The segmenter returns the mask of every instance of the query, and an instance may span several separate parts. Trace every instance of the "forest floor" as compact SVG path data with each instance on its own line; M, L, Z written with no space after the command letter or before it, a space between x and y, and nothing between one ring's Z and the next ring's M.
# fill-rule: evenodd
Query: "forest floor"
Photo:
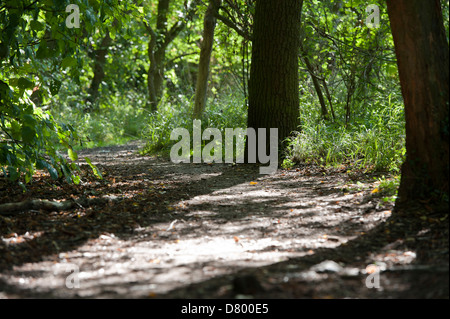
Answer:
M57 201L77 201L73 207L60 210L32 207L20 212L0 211L0 298L449 298L448 217L436 216L426 210L427 205L404 212L409 218L396 218L402 214L392 213L393 204L383 201L383 194L373 191L377 186L376 176L345 167L327 169L309 165L298 166L288 170L281 169L272 175L260 175L258 166L241 164L175 164L164 158L138 155L139 141L125 145L79 151L82 181L78 186L51 180L47 173L39 171L25 192L18 186L0 178L0 204L23 202L33 199ZM90 167L80 159L87 155L104 175L100 181L90 174Z

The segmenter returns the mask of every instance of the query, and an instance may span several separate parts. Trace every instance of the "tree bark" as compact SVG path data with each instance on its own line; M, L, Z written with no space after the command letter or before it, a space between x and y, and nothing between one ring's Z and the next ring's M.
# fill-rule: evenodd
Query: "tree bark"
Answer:
M163 57L165 53L162 48L156 49L157 45L157 36L154 32L149 42L148 47L148 53L150 64L148 71L147 78L147 85L149 97L150 107L151 111L156 111L157 107L162 95L162 86L164 74L163 63Z
M106 31L106 35L102 40L99 46L95 51L94 62L94 66L93 70L94 72L94 76L92 79L91 84L88 91L88 95L85 101L91 103L90 109L92 110L92 106L95 102L99 94L99 88L102 81L105 75L104 69L104 65L106 61L106 56L112 41L108 31Z
M313 67L307 55L307 53L302 45L300 45L301 53L306 66L309 73L311 77L316 93L318 97L321 108L321 110L322 118L327 121L329 120L329 116L327 107L326 106L325 101L320 85L319 80L318 80Z
M283 141L299 128L299 85L298 62L300 50L300 21L303 0L285 0L281 1L265 0L258 0L256 4L254 20L251 69L250 73L249 90L248 127L256 129L261 128L266 128L266 134L269 134L270 128L278 128L279 141ZM265 140L269 142L269 136L267 135Z
M165 52L165 48L162 43L167 30L167 17L169 9L170 0L159 0L158 5L156 28L156 32L147 25L147 30L150 31L150 40L148 46L148 54L150 62L148 73L148 89L150 108L152 111L156 111L157 105L161 99L162 91L162 87L164 76L164 68L163 63Z
M429 205L448 215L449 166L449 49L444 28L440 0L389 0L387 4L388 12L394 40L400 79L405 107L406 131L406 159L402 167L402 175L396 205L400 209L422 200L430 201Z
M152 29L149 25L145 24L146 29L150 34L150 40L148 46L148 55L150 62L149 69L147 75L147 85L149 97L149 103L151 111L156 111L157 106L161 99L163 91L164 75L164 64L166 49L167 47L185 27L185 23L181 21L177 21L170 29L167 28L168 14L169 10L170 0L159 0L156 27L156 31Z
M214 32L216 24L216 16L222 0L210 0L205 14L204 21L203 39L201 45L201 49L199 62L195 96L193 116L194 119L200 119L205 108L207 96L207 88L208 84L210 60L213 47L214 37Z
M322 83L325 90L326 96L330 106L330 110L332 115L333 121L336 121L336 118L333 106L333 103L331 95L328 88L327 81L326 79L322 79Z

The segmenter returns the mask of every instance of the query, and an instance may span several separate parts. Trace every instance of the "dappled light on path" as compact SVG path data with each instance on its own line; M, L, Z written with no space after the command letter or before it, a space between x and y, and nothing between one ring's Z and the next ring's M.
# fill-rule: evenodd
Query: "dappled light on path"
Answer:
M376 260L390 267L412 263L416 256L414 252L389 247L389 251L375 250L371 255L358 257L353 265L337 264L339 257L330 253L328 263L312 268L313 264L292 263L287 265L283 275L270 276L267 269L295 260L308 260L328 249L344 248L351 243L357 241L390 218L392 205L383 203L372 191L375 187L373 179L360 178L358 184L338 169L325 172L318 168L306 167L279 171L272 175L258 175L258 167L250 165L175 164L160 158L136 156L132 149L120 148L109 152L89 151L93 161L104 171L105 180L97 183L86 182L82 192L91 196L114 195L115 200L101 206L79 208L73 212L47 213L48 223L52 220L58 227L44 227L38 232L31 232L19 242L2 233L2 242L7 252L15 244L17 251L39 250L43 255L18 259L11 266L0 273L1 296L75 297L88 298L112 297L141 298L164 296L178 290L183 291L183 297L189 297L188 287L217 278L226 282L215 292L218 296L233 296L233 277L240 272L255 271L262 276L269 276L261 285L286 285L296 280L315 282L327 279L328 274L339 274L351 279L352 283L363 289L368 264ZM57 220L63 216L67 218L60 226ZM289 296L301 297L301 291ZM325 257L318 257L318 265ZM314 293L304 292L306 297Z

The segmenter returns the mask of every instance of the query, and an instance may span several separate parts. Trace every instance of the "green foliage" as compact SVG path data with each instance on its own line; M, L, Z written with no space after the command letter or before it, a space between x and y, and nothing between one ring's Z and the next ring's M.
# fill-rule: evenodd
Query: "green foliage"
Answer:
M338 123L329 123L322 121L315 123L314 118L303 117L302 131L290 141L289 151L291 160L298 162L307 162L325 165L338 165L342 163L348 163L363 168L398 172L404 159L405 151L404 138L405 140L403 106L400 99L395 103L390 100L386 107L380 99L377 105L372 106L371 114L347 127Z
M170 135L173 129L180 127L188 127L190 120L192 125L190 114L189 103L186 103L178 105L174 105L169 101L163 99L157 111L152 114L149 120L148 125L143 132L143 137L147 140L147 144L141 153L167 152L173 143L170 140Z
M180 21L186 26L167 47L164 56L163 97L157 111L152 113L148 109L147 73L149 69L148 45L151 37L143 22L158 32L158 1L80 0L6 0L0 6L0 170L12 180L30 181L35 169L46 169L52 177L74 182L80 182L75 164L78 148L123 143L130 139L145 139L149 141L143 153L168 152L175 141L169 140L173 128L182 127L192 131L192 102L195 90L197 68L206 2L171 0L167 16L168 31ZM311 0L304 3L302 15L302 58L299 63L300 79L300 115L302 124L297 135L289 143L288 156L281 166L290 168L297 162L308 162L329 165L347 163L368 169L398 172L404 157L404 115L393 43L384 0L373 1L380 7L380 28L369 28L365 23L367 1L327 1ZM254 7L255 1L223 0L219 13L228 23L218 19L208 86L208 102L202 121L202 128L246 128L246 103ZM102 65L103 77L95 100L88 99L94 72L94 62L99 49L106 49L105 61ZM78 4L81 15L80 28L67 28L65 7L70 3ZM448 1L443 1L444 22L448 36ZM318 96L322 92L328 116L324 116ZM107 48L101 48L101 42L109 34L111 41ZM313 76L319 81L319 91L313 84ZM94 174L101 175L93 166ZM306 58L312 66L307 67Z
M17 180L23 175L26 183L30 181L35 169L47 169L53 178L64 177L69 181L76 180L74 173L75 167L73 163L69 164L63 155L57 151L54 145L58 144L71 151L71 142L77 138L76 134L71 127L55 122L52 116L31 104L29 97L36 92L35 96L40 100L44 99L57 90L57 79L52 77L48 72L43 72L43 68L48 68L57 73L61 60L57 57L61 55L72 56L75 47L72 43L67 45L61 35L61 25L63 17L43 10L48 9L51 4L47 1L38 8L36 2L26 1L19 2L7 1L0 9L1 50L0 59L1 66L0 77L0 115L1 119L0 128L0 166L5 176L13 181ZM66 34L75 35L71 30ZM55 10L59 9L58 5Z
M384 202L395 202L398 193L398 189L400 182L400 176L396 175L390 178L387 178L383 175L382 177L378 179L379 184L378 187L379 192L382 197Z
M301 60L301 70L305 70L301 83L301 95L300 114L302 125L297 136L291 139L289 147L290 161L309 162L324 165L337 165L345 163L372 170L383 170L398 172L405 156L405 140L403 102L401 96L392 36L389 27L385 2L375 2L380 8L380 28L369 28L366 24L366 1L338 2L313 1L305 3L303 17L303 54L309 59L314 75ZM326 98L326 108L333 114L325 120L317 95L317 88L312 85L312 75L319 79L320 89Z
M168 155L171 147L178 141L170 140L171 131L176 128L186 128L192 136L193 125L192 114L192 101L188 101L175 105L164 99L158 111L151 115L149 124L143 132L143 136L148 142L142 153L150 153L161 152ZM244 106L244 97L237 95L234 96L225 94L214 101L209 102L209 106L202 119L202 131L208 127L220 129L224 137L225 128L246 128L246 109ZM203 145L208 142L203 141Z
M63 83L71 82L80 83L85 66L82 51L89 42L87 35L94 36L107 28L112 32L116 30L112 25L113 20L119 16L119 26L130 20L130 15L120 15L125 10L132 12L136 8L134 4L124 4L114 0L106 1L85 1L53 0L37 1L25 0L23 1L7 1L0 6L0 119L0 166L4 175L14 182L23 176L26 183L30 181L35 169L46 169L53 179L63 177L68 182L78 183L80 179L77 173L75 145L80 139L73 126L55 119L50 111L44 111L43 104L49 105L59 92ZM66 24L66 6L72 3L79 6L83 28L69 28Z
M53 105L52 112L55 118L60 121L64 121L72 126L80 137L80 142L76 149L83 147L93 147L126 143L128 141L142 138L142 132L147 125L151 117L150 113L145 108L146 100L146 96L141 93L131 90L127 91L122 94L117 93L110 96L102 96L97 103L97 111L93 112L85 112L84 96L73 95L63 87L57 98L53 98Z
M295 162L293 161L289 158L285 158L282 163L281 166L281 167L285 169L289 169L295 166Z
M447 0L441 0L441 4L445 30L446 30L447 40L448 43L450 41L449 36L449 1Z

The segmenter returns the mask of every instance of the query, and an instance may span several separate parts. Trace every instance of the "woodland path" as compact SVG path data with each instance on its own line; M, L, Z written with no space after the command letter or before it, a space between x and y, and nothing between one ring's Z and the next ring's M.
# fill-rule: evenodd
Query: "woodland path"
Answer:
M137 155L138 141L127 145L84 150L79 153L80 159L87 155L103 174L103 181L87 175L88 167L81 162L83 177L80 186L52 180L44 172L37 175L25 194L19 187L0 179L0 204L34 199L65 200L81 198L96 198L100 200L87 205L79 204L71 209L59 211L32 209L23 212L0 215L0 298L298 298L448 298L448 220L434 220L431 216L424 222L397 220L391 216L392 204L383 203L381 194L372 192L377 185L373 177L347 168L325 169L313 166L301 166L288 170L279 169L274 175L259 175L259 168L253 165L208 164L175 164L164 158ZM366 277L379 269L380 288L366 288ZM77 271L78 288L66 287L76 283L73 271Z

